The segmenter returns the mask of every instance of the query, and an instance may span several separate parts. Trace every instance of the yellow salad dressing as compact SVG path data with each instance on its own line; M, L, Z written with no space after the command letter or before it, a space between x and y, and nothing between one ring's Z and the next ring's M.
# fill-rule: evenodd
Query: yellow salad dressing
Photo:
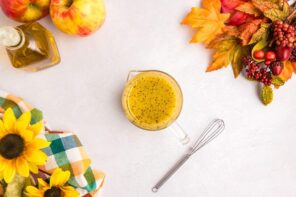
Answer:
M127 117L133 123L137 126L144 129L149 130L159 130L165 128L175 121L179 114L181 110L182 106L182 93L177 83L173 78L166 74L162 72L158 71L144 71L133 78L128 82L125 88L122 99L122 104Z

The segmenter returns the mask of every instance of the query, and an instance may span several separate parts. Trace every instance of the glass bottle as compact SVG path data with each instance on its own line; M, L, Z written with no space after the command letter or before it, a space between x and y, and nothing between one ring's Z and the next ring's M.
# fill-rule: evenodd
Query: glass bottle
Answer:
M29 71L38 71L55 65L60 62L60 57L59 53L53 34L36 21L32 23L25 24L15 27L0 27L0 45L5 46L12 65L13 67Z

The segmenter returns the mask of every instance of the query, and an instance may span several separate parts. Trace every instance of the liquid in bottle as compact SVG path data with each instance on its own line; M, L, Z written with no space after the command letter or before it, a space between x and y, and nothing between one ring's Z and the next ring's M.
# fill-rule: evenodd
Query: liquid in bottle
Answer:
M23 69L29 71L38 71L55 65L60 62L60 57L59 53L53 34L39 23L34 22L32 23L25 24L15 27L0 27L0 45L6 46L6 50L11 62L12 66L16 68Z

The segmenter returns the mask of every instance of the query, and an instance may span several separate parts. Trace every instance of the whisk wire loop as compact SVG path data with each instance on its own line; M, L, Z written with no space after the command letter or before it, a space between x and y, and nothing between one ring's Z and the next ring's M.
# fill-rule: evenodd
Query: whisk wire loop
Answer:
M215 120L209 124L209 125L203 132L192 147L190 154L193 154L203 147L215 138L224 130L225 126L225 125L224 121L220 119L217 119Z

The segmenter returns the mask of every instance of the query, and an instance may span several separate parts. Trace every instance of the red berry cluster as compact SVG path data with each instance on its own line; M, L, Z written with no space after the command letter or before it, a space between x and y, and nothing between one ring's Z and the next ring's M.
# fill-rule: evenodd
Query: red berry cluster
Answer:
M275 52L270 50L271 51L264 52L263 50L259 50L254 52L253 56L256 60L263 61L264 61L264 65L263 63L261 63L261 67L264 67L272 72L272 74L276 76L280 75L284 67L282 62L280 62L290 58L292 50L290 47L288 50L284 50L288 47L286 47L284 48L276 53Z
M273 36L275 40L276 45L280 47L287 47L291 48L296 47L296 43L294 39L295 35L295 27L284 22L279 20L278 20L273 23Z
M272 74L269 68L264 64L266 66L262 66L262 64L254 61L251 56L247 56L243 58L243 64L245 68L246 74L249 79L255 80L261 82L265 85L270 86L272 82Z

